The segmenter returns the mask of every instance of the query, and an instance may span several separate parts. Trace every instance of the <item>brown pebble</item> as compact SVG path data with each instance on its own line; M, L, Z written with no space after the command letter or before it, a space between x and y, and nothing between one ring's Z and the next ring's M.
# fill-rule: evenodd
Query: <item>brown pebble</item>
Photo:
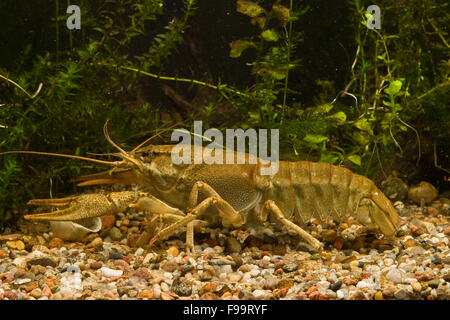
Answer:
M25 248L25 244L20 240L16 240L18 241L8 241L6 242L6 246L11 249L22 250L26 249Z
M418 244L417 240L413 239L410 239L408 240L403 244L406 250L407 249L412 247L416 247Z
M137 246L137 240L140 238L140 234L134 233L130 233L127 238L128 244L129 246L133 248Z
M219 297L215 294L211 292L208 292L204 293L204 294L200 296L200 300L217 300L218 298Z
M30 296L31 296L37 299L41 297L42 295L42 290L38 288L35 289L30 292Z
M161 299L164 300L174 300L174 298L170 295L164 292L161 292Z
M177 257L179 253L179 250L175 247L174 246L170 247L167 251L167 254L170 255L174 256L172 257Z
M62 247L64 243L65 242L61 239L56 237L54 238L48 243L48 247L51 248L58 248L58 249Z
M177 268L177 263L173 261L167 261L161 265L161 267L164 271L168 272L172 272L176 270Z
M149 281L152 277L148 269L143 267L141 267L134 271L130 276L130 277L133 276L137 277L146 281Z
M116 219L114 215L109 215L107 216L103 216L99 218L101 218L102 226L102 230L109 228L112 228L114 226Z
M199 294L200 295L202 295L208 292L214 292L216 290L217 286L218 285L214 282L208 282L200 289Z
M294 285L294 281L289 279L283 279L279 281L277 285L277 288L281 289L284 288L289 288L293 286Z
M286 245L283 245L279 244L275 246L273 250L274 255L278 255L282 256L286 254Z
M7 254L5 250L0 250L0 259L4 259L5 258Z
M91 269L95 270L99 269L104 265L101 262L97 261L90 263L90 265L89 265Z
M153 291L146 289L145 289L141 291L138 297L139 299L143 299L148 298L146 299L151 300L153 297Z
M383 296L382 292L378 292L380 291L376 292L374 296L374 300L383 300Z
M44 287L44 289L42 291L42 295L45 296L50 297L52 294L51 289L48 287Z

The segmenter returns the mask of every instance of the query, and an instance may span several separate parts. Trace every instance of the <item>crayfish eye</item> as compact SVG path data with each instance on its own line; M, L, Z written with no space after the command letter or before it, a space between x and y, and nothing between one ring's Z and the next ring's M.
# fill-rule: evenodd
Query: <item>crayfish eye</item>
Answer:
M145 151L141 153L141 156L144 157L150 156L148 155L150 154L146 151Z

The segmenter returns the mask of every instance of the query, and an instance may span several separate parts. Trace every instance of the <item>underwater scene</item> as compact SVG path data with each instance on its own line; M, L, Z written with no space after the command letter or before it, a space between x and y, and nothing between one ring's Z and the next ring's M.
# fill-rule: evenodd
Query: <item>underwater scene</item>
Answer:
M180 316L266 315L284 300L450 300L450 44L450 2L443 0L340 0L38 0L0 0L0 300L186 300L223 300L222 309L207 304L184 304L168 312ZM243 308L227 304L239 300L247 301Z

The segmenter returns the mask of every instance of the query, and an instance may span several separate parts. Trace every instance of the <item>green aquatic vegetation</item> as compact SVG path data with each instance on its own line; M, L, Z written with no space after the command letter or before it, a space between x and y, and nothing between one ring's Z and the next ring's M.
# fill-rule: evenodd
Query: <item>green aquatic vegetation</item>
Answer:
M423 131L432 133L438 146L448 149L450 138L446 124L450 122L447 102L450 79L448 36L446 32L448 4L444 0L406 1L383 0L378 3L382 10L382 30L368 30L366 8L373 3L363 0L349 0L345 13L353 38L352 43L345 44L350 62L345 70L347 82L343 87L324 77L312 81L318 92L311 101L306 102L300 84L309 59L304 53L305 30L299 27L315 7L292 0L255 1L237 0L229 15L243 23L228 34L220 35L210 32L209 37L222 37L225 45L218 54L205 40L207 54L213 56L209 64L222 59L240 71L226 81L220 72L211 74L211 80L197 79L189 66L184 66L190 39L185 34L202 19L215 19L221 12L212 12L208 17L200 16L205 2L190 0L174 2L159 0L110 0L100 3L80 1L83 25L80 31L68 31L64 26L68 15L65 11L66 2L57 0L40 26L53 39L43 51L32 41L2 57L0 64L0 152L11 150L33 150L81 155L114 152L113 148L105 142L101 129L107 119L111 120L109 128L111 136L123 149L130 149L155 133L178 122L180 127L188 127L196 120L203 120L204 129L209 128L216 112L229 107L229 114L238 113L241 118L232 122L235 128L280 128L280 155L285 160L314 160L346 165L360 173L370 175L379 170L390 154L404 152L405 140L412 136L421 143ZM92 165L74 160L44 158L28 155L5 155L0 158L0 225L12 217L11 213L29 199L77 191L67 181L79 174L99 170ZM216 91L217 100L204 102L199 111L180 120L166 107L172 103L158 98L160 84L170 83L187 95L192 95L197 86ZM31 2L27 4L29 12L39 10L38 5ZM169 143L170 131L157 138ZM418 150L417 163L423 157Z

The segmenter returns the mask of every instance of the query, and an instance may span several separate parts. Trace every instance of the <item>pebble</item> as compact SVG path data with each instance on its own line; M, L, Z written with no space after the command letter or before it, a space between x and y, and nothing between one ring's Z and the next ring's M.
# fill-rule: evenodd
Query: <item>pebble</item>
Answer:
M95 248L100 249L103 245L103 240L99 237L96 238L85 247L90 248Z
M393 268L386 274L386 278L391 281L397 284L400 283L402 283L403 279L403 275L401 271L396 268Z
M48 244L49 248L58 248L58 249L62 247L64 243L64 241L62 239L55 237L51 240L50 240Z
M106 277L118 277L122 276L123 272L122 270L115 270L104 266L100 268L101 274Z
M228 237L225 241L225 248L226 252L231 253L240 253L242 249L242 245L241 244L237 239L232 237Z
M184 280L180 278L176 278L173 282L171 287L171 291L180 296L190 296L192 292L192 286Z
M440 199L431 204L438 212L428 208L428 213L423 214L419 207L405 202L401 211L419 213L402 215L403 223L396 235L397 244L380 246L381 241L365 241L363 236L354 240L345 239L340 248L335 243L342 239L341 232L355 227L351 219L344 229L344 224L308 224L307 229L327 245L320 254L295 236L275 230L263 237L259 234L251 235L251 229L224 231L220 229L211 229L212 236L197 240L195 244L197 255L186 256L183 236L158 242L148 254L144 248L131 248L130 236L139 238L142 219L137 221L132 214L127 216L128 221L124 221L125 214L116 215L119 227L114 226L102 233L90 235L84 244L67 242L44 233L35 237L20 234L0 236L0 294L0 298L17 300L22 299L159 299L168 300L181 299L227 300L256 299L372 299L376 300L391 299L402 300L415 299L449 299L450 266L449 231L448 217L442 216ZM25 243L26 251L10 248L12 241ZM121 234L120 242L112 239L110 233L115 227Z
M18 241L8 241L6 242L6 246L10 249L20 250L20 251L25 249L25 244L20 240L16 240Z
M289 263L287 264L282 267L283 271L287 273L296 271L298 268L298 267L297 263Z
M172 256L173 257L177 257L179 253L179 250L175 247L174 246L170 247L167 251L167 254Z

